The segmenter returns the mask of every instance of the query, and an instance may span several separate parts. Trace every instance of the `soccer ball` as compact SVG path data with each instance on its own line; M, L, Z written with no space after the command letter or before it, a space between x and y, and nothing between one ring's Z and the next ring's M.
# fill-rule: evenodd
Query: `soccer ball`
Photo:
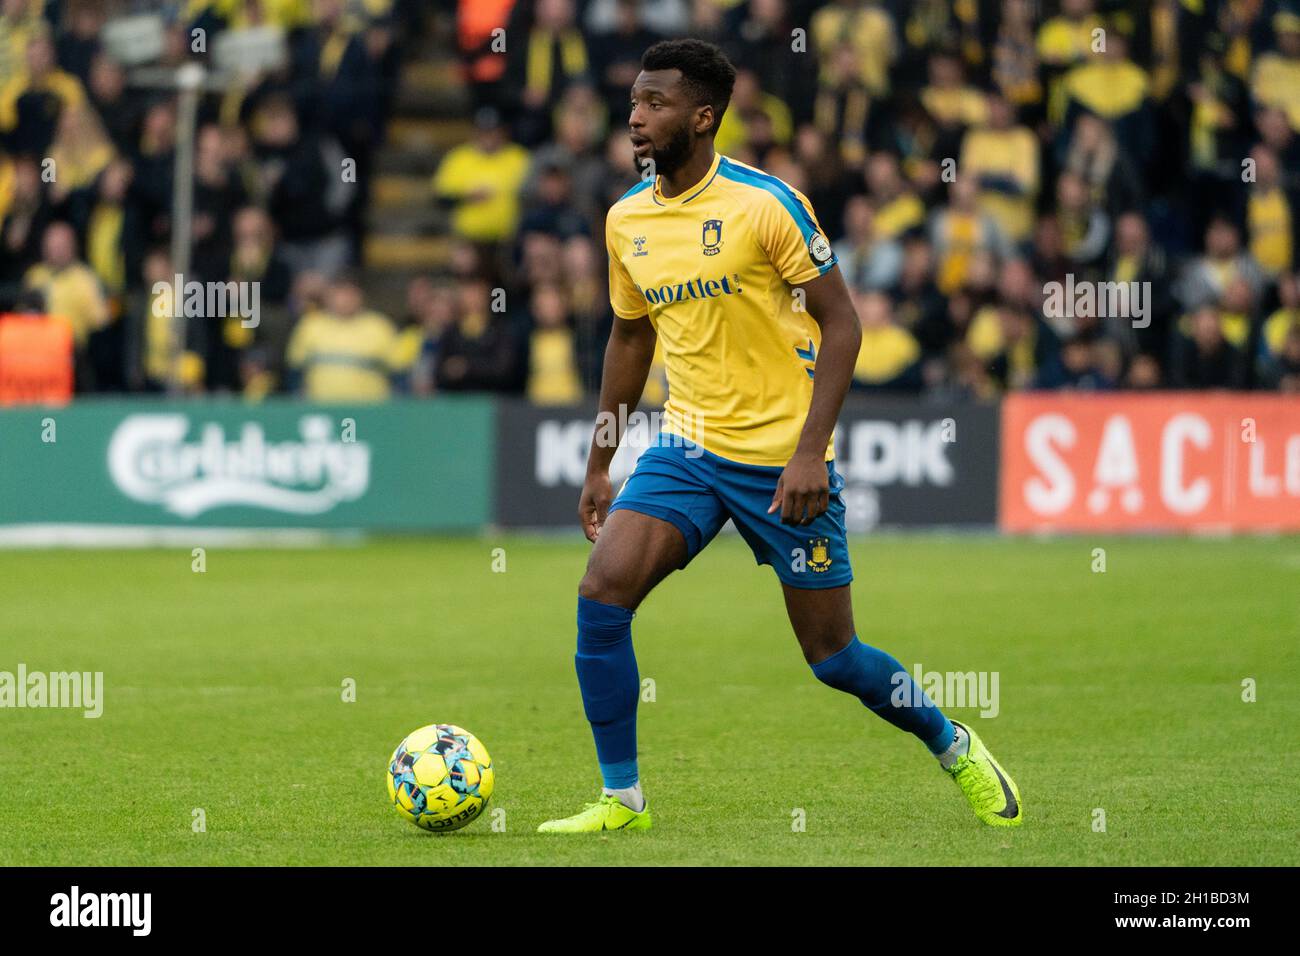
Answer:
M397 747L390 760L387 776L388 793L399 815L423 829L439 832L457 830L472 822L486 807L494 787L494 773L490 756L481 742L466 730L450 724L432 724L412 732Z

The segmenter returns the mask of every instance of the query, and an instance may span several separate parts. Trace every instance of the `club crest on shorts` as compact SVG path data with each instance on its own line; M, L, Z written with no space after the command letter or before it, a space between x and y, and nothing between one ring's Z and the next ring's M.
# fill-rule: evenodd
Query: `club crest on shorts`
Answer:
M828 552L828 538L817 538L809 540L810 552L808 567L815 572L825 572L831 567L832 561Z
M703 222L702 237L702 251L704 255L716 255L720 250L722 225L722 221L718 219L710 219Z

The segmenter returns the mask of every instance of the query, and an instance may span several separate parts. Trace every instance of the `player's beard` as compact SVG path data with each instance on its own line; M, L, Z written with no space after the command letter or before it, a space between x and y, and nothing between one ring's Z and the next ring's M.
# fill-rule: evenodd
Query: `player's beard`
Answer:
M688 125L683 124L671 137L663 148L656 147L652 150L651 158L655 165L655 172L659 175L672 175L682 168L692 155L693 143Z

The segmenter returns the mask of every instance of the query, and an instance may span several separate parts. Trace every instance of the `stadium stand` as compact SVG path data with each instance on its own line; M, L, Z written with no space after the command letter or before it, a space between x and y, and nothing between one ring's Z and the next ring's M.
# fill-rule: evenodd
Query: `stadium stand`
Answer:
M641 52L661 35L694 35L720 43L740 69L718 148L796 185L814 204L856 298L865 334L856 387L949 398L991 397L1013 389L1238 388L1300 392L1300 230L1300 10L1289 0L740 0L193 0L174 2L1 0L0 22L0 314L31 310L32 294L73 329L76 392L301 393L319 401L472 390L526 395L538 404L568 404L596 391L610 322L602 241L604 210L637 179L623 118ZM261 309L256 327L210 310L175 322L173 195L178 130L185 129L178 68L191 61L210 67L197 107L188 281L257 283ZM1074 297L1082 288L1142 290L1139 302ZM645 397L663 399L661 365Z

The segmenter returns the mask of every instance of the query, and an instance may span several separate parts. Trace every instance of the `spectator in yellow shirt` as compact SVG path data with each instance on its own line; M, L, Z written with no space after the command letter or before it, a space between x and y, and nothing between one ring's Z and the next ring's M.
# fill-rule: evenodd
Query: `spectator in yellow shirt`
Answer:
M28 39L43 29L42 14L45 0L0 0L0 89L22 71Z
M6 136L14 152L43 156L54 138L59 117L64 110L80 107L87 99L80 80L57 67L53 43L47 36L37 33L28 40L25 58L25 68L0 88L0 133Z
M313 13L311 0L259 0L257 4L246 3L241 0L191 0L185 10L184 18L186 22L197 21L204 13L209 14L225 27L231 29L246 29L260 26L273 25L287 31L312 23Z
M91 333L105 327L110 317L109 306L98 278L90 267L77 258L77 242L75 233L68 223L55 222L46 229L42 242L43 257L41 262L31 267L24 278L24 288L40 291L45 297L45 312L65 317L72 325L78 349L84 348Z
M821 83L826 86L833 80L827 69L836 48L846 41L852 48L858 71L858 79L871 96L883 96L889 92L889 68L897 56L893 18L884 6L876 2L864 3L859 0L838 0L822 7L813 14L810 23L811 38L822 67Z
M1250 154L1255 163L1255 182L1247 186L1248 193L1246 223L1250 253L1266 275L1272 279L1291 269L1294 262L1294 239L1296 232L1296 210L1291 197L1282 184L1280 164L1276 152L1260 144Z
M1079 63L1091 54L1097 41L1096 31L1103 29L1103 23L1095 13L1093 0L1062 0L1060 14L1047 20L1038 31L1037 42L1038 57L1045 66L1059 68Z
M1014 243L1025 242L1030 236L1039 186L1039 163L1038 140L1030 130L1014 123L1014 111L1006 99L996 93L987 97L989 124L967 131L963 142L958 175L974 176L980 188L978 201L981 208L996 221L1006 239Z
M727 156L744 148L766 147L773 144L787 146L793 137L794 127L789 107L777 97L762 90L757 73L751 70L739 70L737 76L730 104L722 119L715 141L715 149ZM755 127L764 120L768 123L764 133L757 132Z
M139 356L132 360L131 378L138 380L145 391L158 392L174 388L188 394L202 393L206 368L202 355L198 352L200 321L196 318L177 319L172 313L181 310L176 300L175 273L169 252L162 246L147 251L143 259L142 273L148 293L139 325Z
M392 377L399 344L397 331L389 319L379 313L364 308L362 290L353 278L345 276L332 282L326 295L326 310L309 312L300 319L291 336L286 355L286 363L290 370L301 375L301 393L309 400L323 402L381 401L390 398Z
M1290 377L1300 386L1300 285L1295 274L1285 273L1279 277L1277 287L1279 306L1262 324L1258 360L1261 381L1268 387L1280 387L1284 378Z
M1251 93L1258 105L1277 107L1284 111L1293 130L1300 133L1300 15L1289 12L1280 12L1273 18L1273 26L1277 39L1277 51L1262 54L1257 60L1251 79Z
M541 405L575 404L582 396L574 333L569 324L564 293L557 284L545 283L535 287L531 296L530 311L534 327L530 334L529 351L529 374L526 391L530 402Z
M893 322L891 301L885 293L877 291L855 293L854 299L862 331L862 343L853 376L852 388L882 391L919 391L922 383L920 368L921 347L910 331Z
M921 101L928 114L942 126L966 126L979 124L987 120L985 100L978 89L966 83L962 62L959 57L945 50L940 50L932 54L929 63L929 84L921 90Z
M870 196L875 205L874 226L876 235L883 238L898 239L913 230L923 226L926 218L925 206L903 177L897 158L890 154L881 152L872 156L867 165L865 176Z
M938 208L930 217L929 236L936 255L937 267L935 280L937 288L945 296L954 295L966 282L974 261L982 255L1001 256L1005 250L1005 242L995 221L980 209L977 199L978 187L973 177L958 176L952 187L948 205Z
M509 141L506 128L498 112L485 106L475 115L476 135L473 141L454 148L445 156L433 179L433 190L438 199L452 206L452 228L456 235L476 243L495 244L511 239L518 225L520 210L519 196L528 174L531 160L527 149Z
M94 110L88 103L84 103L64 109L58 121L56 135L49 148L49 157L53 160L56 177L50 188L50 199L57 206L79 191L91 191L100 175L114 158L114 148Z
M1095 13L1095 0L1063 0L1060 14L1049 19L1039 28L1037 36L1037 53L1047 84L1047 102L1049 119L1055 124L1060 124L1065 112L1065 72L1097 55L1110 36L1105 29L1103 22Z
M1090 113L1108 122L1121 146L1132 156L1140 161L1151 154L1153 145L1153 128L1150 113L1150 79L1144 70L1128 58L1128 41L1115 30L1109 34L1105 52L1068 72L1062 82L1061 112L1051 111L1051 119L1064 125L1066 129L1072 129L1080 112Z
M78 392L93 390L98 382L115 383L120 380L120 355L98 349L93 359L90 352L91 334L107 327L111 317L110 306L98 278L92 269L77 258L76 234L68 223L55 222L47 228L42 238L43 259L27 271L23 283L25 289L40 292L44 298L46 313L64 318L72 327L76 349L77 387Z
M43 15L48 0L0 0L0 86L23 70L28 40L33 36L48 32L50 26Z

